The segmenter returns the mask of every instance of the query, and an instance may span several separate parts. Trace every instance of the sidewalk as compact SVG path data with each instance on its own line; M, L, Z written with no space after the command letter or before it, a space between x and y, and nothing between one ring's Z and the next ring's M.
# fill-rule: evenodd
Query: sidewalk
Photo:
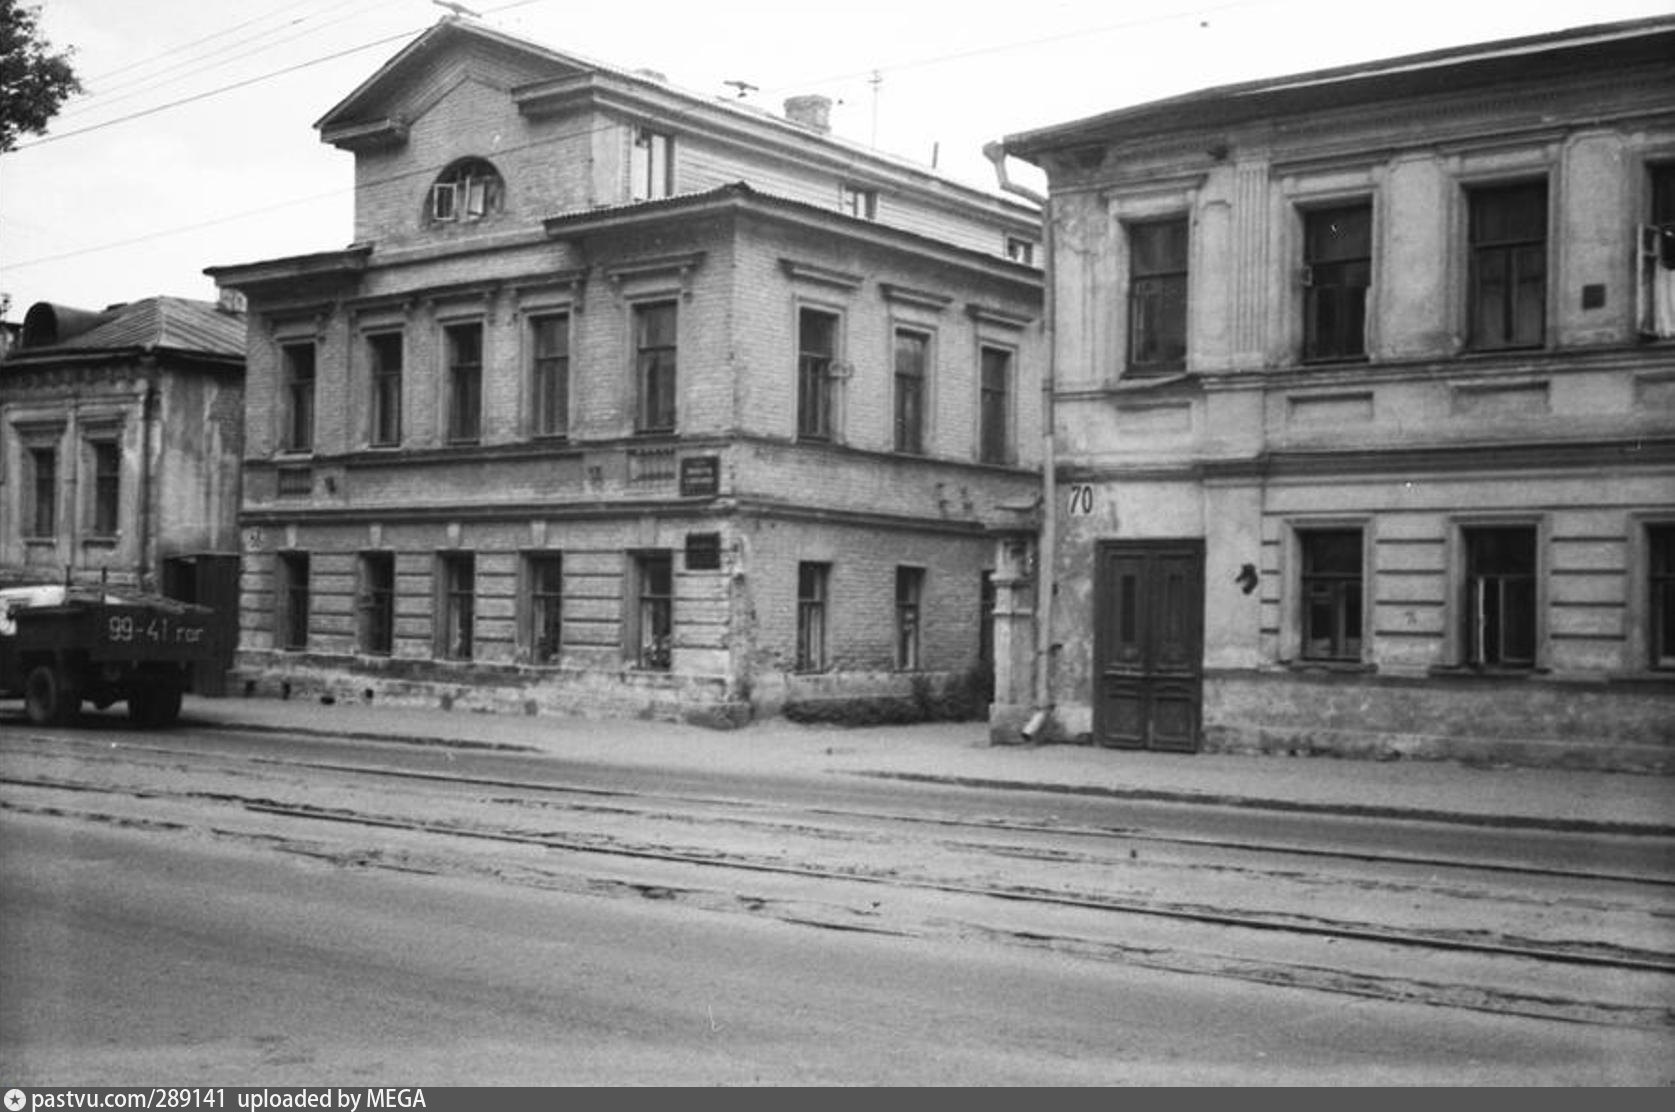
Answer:
M1405 818L1485 826L1675 836L1675 777L1558 769L1480 768L1440 761L1376 761L1213 754L1187 755L1123 751L1076 745L990 746L982 723L967 723L846 729L803 726L777 719L726 732L666 722L523 716L409 707L322 703L317 699L187 697L181 723L266 732L328 733L377 740L532 751L579 762L767 776L871 775L985 788L1008 788L1311 812Z

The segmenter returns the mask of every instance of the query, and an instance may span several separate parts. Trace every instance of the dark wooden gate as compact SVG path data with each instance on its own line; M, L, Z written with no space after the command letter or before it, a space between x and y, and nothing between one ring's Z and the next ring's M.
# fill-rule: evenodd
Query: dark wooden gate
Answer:
M1185 539L1168 541L1102 542L1098 547L1096 579L1094 729L1096 741L1105 746L1191 752L1199 749L1202 693L1203 542Z
M235 554L202 553L165 558L163 568L163 593L169 597L210 607L215 613L212 628L216 653L213 659L197 665L194 670L192 689L198 695L221 697L227 693L228 674L233 664L238 642L239 616L239 556Z

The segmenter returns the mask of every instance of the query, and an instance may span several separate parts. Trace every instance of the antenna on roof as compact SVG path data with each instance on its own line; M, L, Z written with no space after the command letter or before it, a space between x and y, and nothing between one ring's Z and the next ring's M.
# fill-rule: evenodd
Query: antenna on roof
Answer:
M750 92L759 91L759 86L742 80L726 80L722 82L725 85L732 87L736 90L736 97L741 99L747 96Z
M868 81L872 89L872 132L870 145L876 148L878 140L878 121L879 91L883 79L880 71L875 69L872 73Z
M480 13L476 12L453 0L432 0L433 4L446 9L455 14L477 18L482 18Z

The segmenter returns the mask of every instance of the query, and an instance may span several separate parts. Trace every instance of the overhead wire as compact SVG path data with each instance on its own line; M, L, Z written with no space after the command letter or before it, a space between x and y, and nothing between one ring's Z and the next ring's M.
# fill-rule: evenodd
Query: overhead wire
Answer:
M304 197L293 198L257 208L124 239L12 263L9 269L40 265L230 223L290 207L385 185L405 178L438 173L450 163L440 163ZM117 125L296 72L409 37L427 28L411 29L218 88L65 133L18 145L19 150ZM1020 42L973 49L880 68L887 72L1109 32L1147 24L1170 21L1260 4L1270 0L1232 0L1223 4L1131 20ZM610 125L550 136L494 152L497 156L610 130ZM869 69L798 85L802 88L870 75L880 70ZM543 0L514 0L481 13L485 16L536 3Z

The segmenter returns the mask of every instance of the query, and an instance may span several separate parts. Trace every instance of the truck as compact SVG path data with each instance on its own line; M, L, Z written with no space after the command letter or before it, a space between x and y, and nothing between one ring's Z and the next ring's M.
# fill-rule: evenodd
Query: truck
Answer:
M154 594L78 586L41 584L0 588L0 697L22 697L29 720L37 725L60 725L74 722L84 701L102 709L125 700L131 722L142 727L163 727L177 720L194 665L215 656L213 610Z

